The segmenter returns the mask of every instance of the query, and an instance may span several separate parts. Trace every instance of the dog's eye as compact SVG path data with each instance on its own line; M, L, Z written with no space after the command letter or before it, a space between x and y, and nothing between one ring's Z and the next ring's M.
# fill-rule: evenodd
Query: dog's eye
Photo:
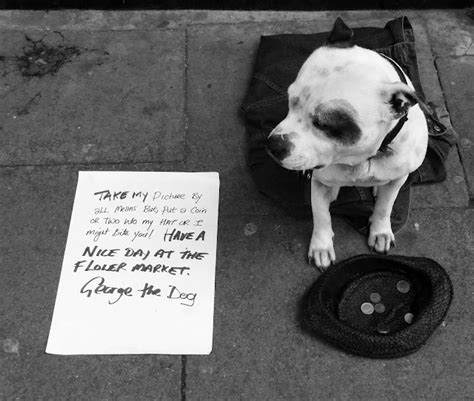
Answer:
M317 117L313 117L312 119L312 123L314 127L318 129L325 130L329 128L328 125L320 121Z

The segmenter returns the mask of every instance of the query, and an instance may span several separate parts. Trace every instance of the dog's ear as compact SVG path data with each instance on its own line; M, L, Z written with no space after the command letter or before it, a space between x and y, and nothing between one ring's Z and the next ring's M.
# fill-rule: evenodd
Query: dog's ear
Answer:
M410 107L418 104L425 113L430 114L430 108L424 102L419 94L404 83L397 82L393 83L385 84L381 92L384 102L389 105L390 110L393 119L399 119L408 113Z
M331 47L346 48L354 46L353 39L353 32L344 22L339 16L334 24L332 31L331 31L327 40L326 45Z

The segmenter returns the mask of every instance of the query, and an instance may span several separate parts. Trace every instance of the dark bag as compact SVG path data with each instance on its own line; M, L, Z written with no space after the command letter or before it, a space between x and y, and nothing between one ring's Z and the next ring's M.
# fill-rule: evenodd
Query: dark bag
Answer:
M287 170L278 165L266 154L264 146L266 138L276 125L285 118L288 112L287 88L294 81L300 68L309 55L317 48L325 44L329 33L315 34L286 34L261 37L253 74L242 108L244 114L248 143L248 165L259 190L283 206L293 216L307 216L311 215L310 200L310 175ZM406 17L400 17L387 23L384 28L354 28L354 43L360 46L378 51L394 59L410 78L417 92L424 98L419 77L412 26ZM415 184L439 182L445 179L446 173L444 163L455 138L453 131L444 127L433 112L427 118L430 134L427 155L419 169L412 173L397 198L392 216L392 227L395 232L405 223L408 215L410 185ZM354 187L342 187L339 193L338 199L331 204L331 212L346 217L350 223L360 231L366 232L368 226L367 220L373 209L374 199L370 188Z

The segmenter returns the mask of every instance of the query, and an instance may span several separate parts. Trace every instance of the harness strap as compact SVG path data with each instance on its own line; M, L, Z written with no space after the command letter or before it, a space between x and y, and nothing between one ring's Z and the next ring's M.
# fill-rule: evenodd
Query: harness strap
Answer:
M401 130L404 124L408 119L407 115L402 116L398 122L395 126L385 137L381 145L378 150L380 152L384 152L388 150L390 144L398 134ZM395 69L401 81L405 84L407 84L406 78L402 70L394 60L387 56L381 53L378 53L390 62Z

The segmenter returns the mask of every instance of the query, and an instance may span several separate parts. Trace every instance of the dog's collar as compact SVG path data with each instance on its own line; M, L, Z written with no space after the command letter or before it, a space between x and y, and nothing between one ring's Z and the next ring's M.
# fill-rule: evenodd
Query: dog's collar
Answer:
M405 84L407 84L407 81L404 73L400 66L391 58L382 53L379 53L380 55L390 62L395 69L401 81Z
M383 140L381 145L378 150L378 152L386 152L389 148L389 144L391 143L401 130L404 124L408 119L407 115L404 115L398 122L392 130L387 134ZM396 71L400 79L404 84L408 84L404 73L399 65L392 59L384 54L380 53L380 55L390 62Z

